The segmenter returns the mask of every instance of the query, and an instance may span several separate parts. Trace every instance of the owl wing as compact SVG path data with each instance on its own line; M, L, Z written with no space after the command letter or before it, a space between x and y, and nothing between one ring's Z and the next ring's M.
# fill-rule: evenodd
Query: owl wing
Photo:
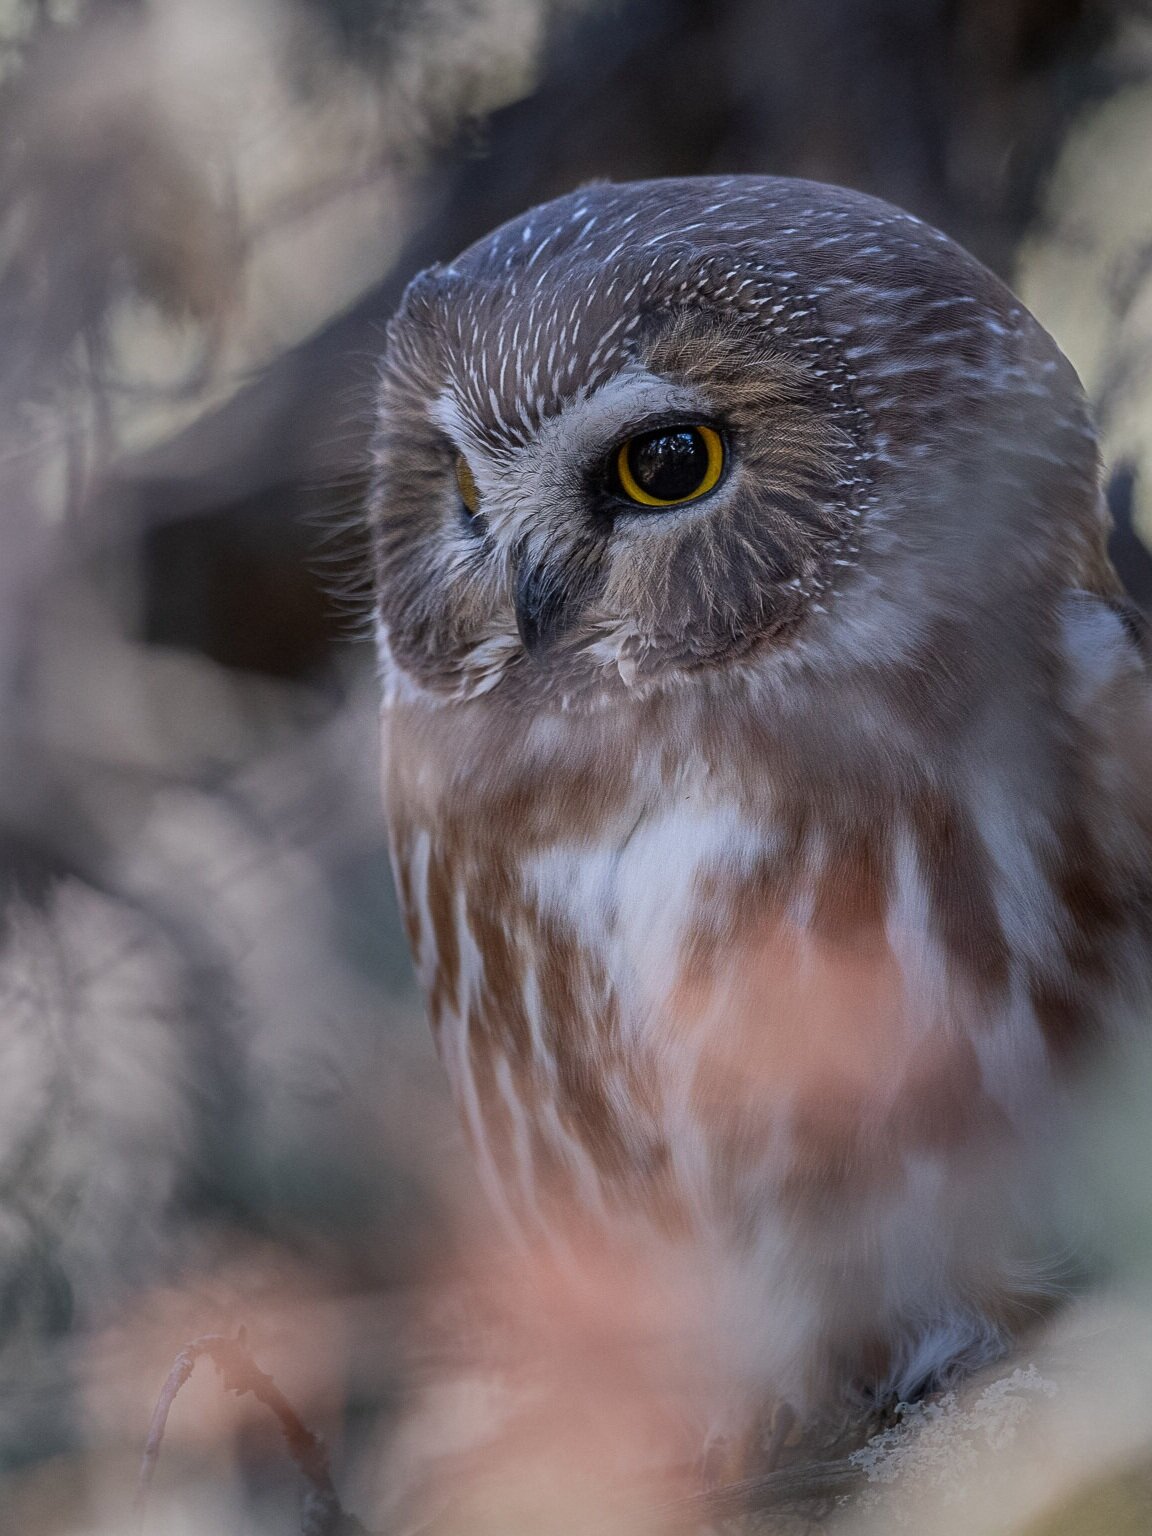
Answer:
M1133 601L1119 592L1107 595L1076 588L1063 595L1060 618L1064 651L1069 666L1070 690L1068 703L1078 718L1101 721L1114 711L1121 699L1130 704L1148 693L1150 642L1148 621Z
M1083 729L1090 747L1086 765L1094 785L1094 807L1098 844L1114 868L1114 876L1127 886L1140 908L1150 903L1149 874L1152 866L1152 643L1144 614L1125 596L1074 590L1066 593L1061 605L1061 629L1066 668L1065 706Z

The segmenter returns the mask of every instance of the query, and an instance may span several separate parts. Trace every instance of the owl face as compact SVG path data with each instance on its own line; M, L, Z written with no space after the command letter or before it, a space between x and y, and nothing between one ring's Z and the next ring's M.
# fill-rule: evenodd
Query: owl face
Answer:
M426 697L450 702L493 692L510 701L560 708L764 665L806 649L909 644L909 638L1060 579L1060 559L1078 559L1068 521L1095 538L1093 444L1072 372L1030 316L970 257L908 216L866 198L809 184L745 178L593 187L528 214L409 286L383 360L373 506L385 665ZM1052 507L1073 509L1054 535Z

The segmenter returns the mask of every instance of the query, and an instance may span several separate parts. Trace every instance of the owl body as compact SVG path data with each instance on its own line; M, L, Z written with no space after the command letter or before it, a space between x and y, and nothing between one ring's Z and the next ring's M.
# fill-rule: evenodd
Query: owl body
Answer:
M569 1240L578 1220L640 1234L673 1265L689 1254L707 1295L709 1343L744 1387L813 1414L863 1394L906 1393L996 1353L1034 1302L1047 1254L1041 1216L1053 1150L1087 1067L1147 1003L1152 815L1145 770L1150 715L1143 655L1104 555L1093 434L1071 369L1013 296L941 235L870 199L808 184L741 178L589 189L531 213L414 284L393 327L384 364L373 519L378 547L387 801L401 904L437 1041L492 1203L521 1239Z

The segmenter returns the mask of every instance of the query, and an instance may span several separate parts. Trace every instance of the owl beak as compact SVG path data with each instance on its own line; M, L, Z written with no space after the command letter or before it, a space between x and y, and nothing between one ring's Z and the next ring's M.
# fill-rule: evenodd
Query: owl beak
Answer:
M547 568L525 564L517 576L514 600L518 631L525 650L530 654L537 654L552 644L564 630L567 605L564 587Z

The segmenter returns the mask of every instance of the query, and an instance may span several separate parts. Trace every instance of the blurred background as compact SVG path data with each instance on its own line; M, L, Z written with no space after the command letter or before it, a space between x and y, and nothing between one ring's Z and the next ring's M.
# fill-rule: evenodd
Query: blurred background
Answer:
M397 919L378 798L369 599L357 514L382 329L408 277L526 207L590 179L756 170L836 181L891 199L945 229L1015 285L1079 367L1103 425L1118 561L1137 597L1152 597L1152 167L1152 7L1137 0L0 0L0 1451L0 1531L123 1532L150 1410L175 1353L196 1335L246 1326L252 1350L331 1447L343 1502L386 1530L410 1446L413 1385L438 1347L422 1303L474 1194L411 983ZM159 1532L299 1531L299 1483L266 1413L225 1394L205 1361L174 1407L149 1522ZM1111 1102L1085 1162L1126 1176L1092 1202L1125 1290L1124 1348L1093 1379L1101 1401L1124 1402L1123 1465L1152 1443L1147 1292L1152 1290L1152 1213L1139 1104ZM993 1408L956 1407L958 1444L985 1452L1025 1398L1052 1407L1044 1373L1002 1391ZM958 1530L1008 1530L971 1508ZM1087 1444L1074 1412L1063 1432Z

